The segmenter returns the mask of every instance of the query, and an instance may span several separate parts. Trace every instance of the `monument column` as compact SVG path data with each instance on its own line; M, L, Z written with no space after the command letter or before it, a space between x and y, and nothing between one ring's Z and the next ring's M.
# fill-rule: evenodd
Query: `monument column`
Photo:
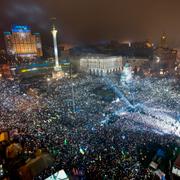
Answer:
M55 61L54 72L53 70L52 75L54 79L58 79L64 77L64 73L63 72L60 64L59 63L58 49L57 42L57 32L58 32L54 25L53 26L52 30L51 32L53 36L54 51Z
M61 70L61 66L59 64L58 47L57 46L57 32L58 32L56 28L55 27L54 25L53 28L51 32L53 36L54 49L55 61L55 65L54 70L58 71Z

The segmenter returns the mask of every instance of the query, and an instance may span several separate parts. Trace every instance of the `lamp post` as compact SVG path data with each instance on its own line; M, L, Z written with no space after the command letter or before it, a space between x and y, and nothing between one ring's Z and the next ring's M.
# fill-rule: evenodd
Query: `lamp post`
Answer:
M73 108L73 113L75 113L75 102L74 91L74 87L73 89L74 84L72 82L72 96Z
M49 78L47 78L47 84L48 88L47 91L49 94L49 88L51 79Z

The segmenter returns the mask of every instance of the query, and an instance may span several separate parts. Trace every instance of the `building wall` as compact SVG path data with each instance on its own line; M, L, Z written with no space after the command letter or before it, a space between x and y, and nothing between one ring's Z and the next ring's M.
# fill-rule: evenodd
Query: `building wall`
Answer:
M16 26L12 28L12 33L8 32L6 32L4 33L6 48L8 54L13 54L19 56L31 57L32 56L42 56L42 48L40 36L39 34L31 34L31 30L27 27L25 26ZM24 27L24 30L23 28Z
M174 71L177 55L177 51L172 49L159 47L160 48L155 49L154 53L155 57L153 65L153 68L157 70L163 70L164 72L171 73ZM156 59L158 58L159 60Z
M37 33L33 35L35 35L35 42L36 40L35 44L36 42L37 56L39 57L43 56L42 48L42 44L40 35L41 34Z
M13 46L11 38L11 33L9 32L5 32L4 35L5 43L7 54L9 54L9 55L13 53Z
M122 70L122 57L112 57L94 56L84 57L80 58L80 71L85 72L92 74L99 75L103 75L114 72Z
M150 60L149 59L139 58L128 58L124 57L123 60L123 64L124 66L127 62L132 68L138 67L136 68L141 68L149 63Z

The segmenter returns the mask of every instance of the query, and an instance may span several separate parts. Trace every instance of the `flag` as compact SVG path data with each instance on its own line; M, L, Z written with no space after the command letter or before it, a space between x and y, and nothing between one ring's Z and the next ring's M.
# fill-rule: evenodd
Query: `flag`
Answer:
M67 145L67 139L64 140L64 145Z
M85 154L84 150L81 148L80 147L80 152L83 156Z
M4 132L0 133L0 142L5 141L9 140L8 139L8 133L7 132Z

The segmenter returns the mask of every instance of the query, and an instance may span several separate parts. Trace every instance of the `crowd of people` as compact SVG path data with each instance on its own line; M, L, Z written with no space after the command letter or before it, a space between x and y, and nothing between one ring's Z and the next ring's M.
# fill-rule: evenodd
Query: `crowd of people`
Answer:
M117 114L122 114L125 112L126 116L130 116L129 119L134 119L146 125L150 125L151 127L163 132L173 134L180 136L180 122L179 124L180 116L180 111L179 113L180 105L180 96L179 92L180 86L176 79L167 78L163 79L153 78L145 78L141 79L141 78L132 79L128 84L122 85L115 77L111 77L112 79L112 83L114 83L125 97L131 106L131 111L135 111L132 113L127 113L125 108L123 112L123 105L121 105L121 100L112 105L111 109L116 111Z
M147 121L143 121L136 120L136 115L130 116L131 112L127 114L117 115L114 113L118 107L125 106L121 100L110 102L98 93L96 95L95 89L106 89L105 84L101 77L94 77L86 75L79 75L78 77L70 79L66 78L58 80L39 81L39 86L36 85L36 91L33 91L33 83L29 82L30 93L22 87L23 82L3 80L0 81L0 128L1 132L16 130L15 139L22 145L24 154L33 154L39 149L43 149L51 154L55 160L54 164L40 174L34 179L44 179L63 168L68 176L78 179L144 179L148 179L149 175L147 169L153 155L148 157L148 153L154 155L158 147L168 148L178 146L178 138L177 134L161 134L154 131L151 125L147 125ZM140 100L145 102L143 98L154 98L159 97L159 93L154 95L154 91L149 95L147 91L142 89L137 90L140 85L137 85L136 92L137 95L135 101ZM154 83L159 84L159 79L153 82L149 82L154 90ZM173 108L178 114L179 100L177 100L176 108ZM146 81L144 81L144 87L147 88ZM156 145L156 148L149 148L152 146ZM158 101L158 106L163 102ZM169 98L166 102L170 104ZM175 99L175 96L167 95L170 96ZM116 100L116 96L113 96L114 100ZM171 89L168 89L169 94Z

